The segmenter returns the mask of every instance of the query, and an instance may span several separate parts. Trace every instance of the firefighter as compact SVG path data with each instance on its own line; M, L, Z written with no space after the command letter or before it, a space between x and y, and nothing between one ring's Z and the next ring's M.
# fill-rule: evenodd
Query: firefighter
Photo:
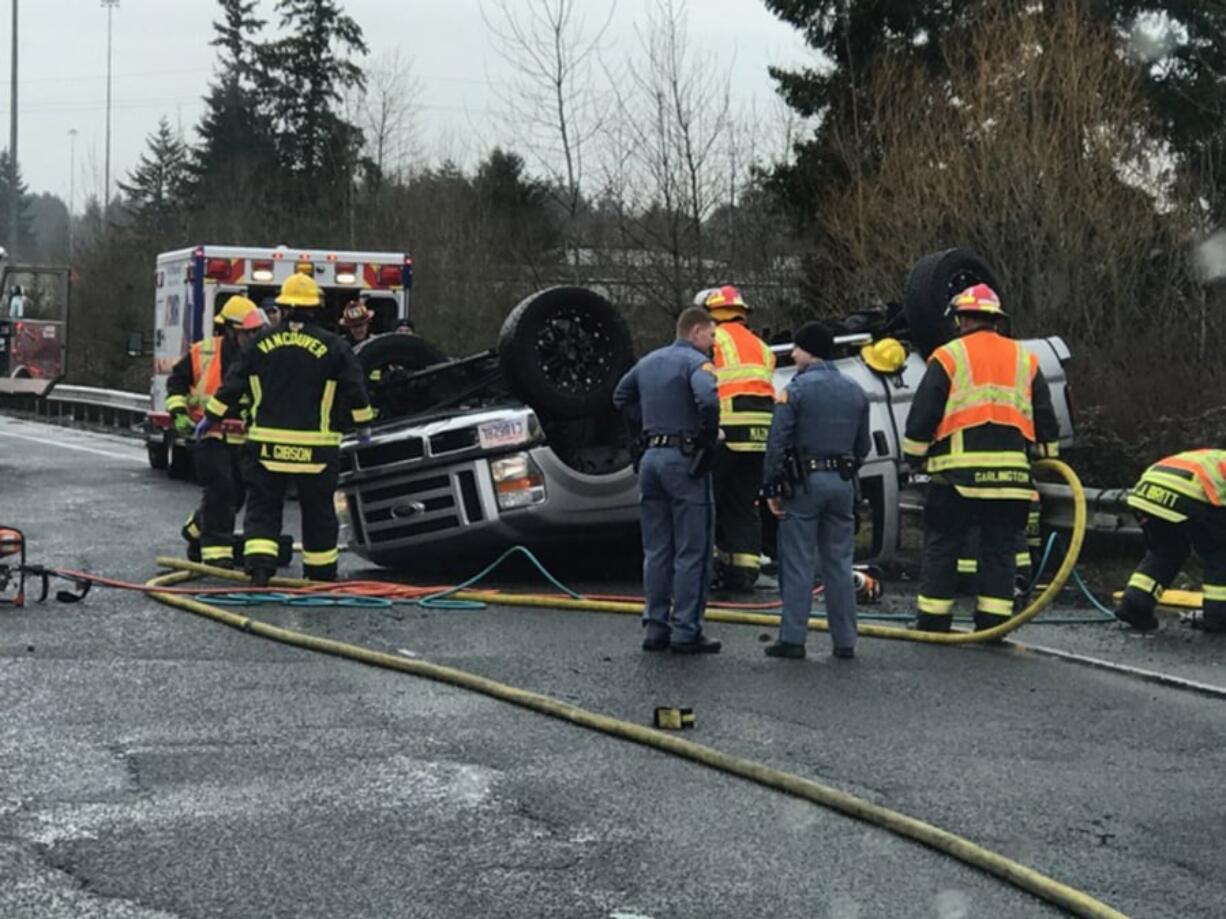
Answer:
M208 404L198 430L209 430L248 392L253 400L243 467L250 492L244 530L244 563L256 586L266 585L277 565L284 497L290 482L296 483L302 517L303 575L312 580L336 580L338 523L333 502L337 483L340 434L332 428L333 402L340 397L348 407L361 443L369 440L369 425L373 417L363 384L361 371L351 349L337 336L315 324L323 300L317 283L305 274L294 274L283 283L276 303L286 312L280 326L267 328L243 351Z
M1127 503L1139 516L1148 551L1137 569L1131 576L1115 616L1135 630L1146 632L1159 628L1154 608L1165 588L1169 586L1193 550L1203 562L1203 613L1198 625L1207 632L1226 633L1226 450L1200 449L1169 456L1149 467L1127 497Z
M710 468L719 433L719 406L715 369L709 358L715 331L713 321L703 308L689 307L678 316L675 343L647 354L619 381L612 400L642 431L643 452L639 466L642 541L644 552L644 650L690 654L719 652L722 644L703 635L703 619L712 551L713 512Z
M344 339L352 347L356 347L371 337L370 330L370 323L375 314L362 301L354 300L347 304L342 313L340 324L344 330Z
M757 504L767 440L774 406L773 374L776 361L770 347L746 326L749 308L736 286L727 285L698 292L693 305L705 307L717 324L713 352L720 402L720 425L725 437L718 449L713 474L716 515L715 544L716 589L732 591L750 591L758 578L762 545L762 524Z
M779 519L779 578L783 604L778 641L764 649L767 657L804 658L815 571L820 563L834 657L853 659L856 636L856 599L853 579L855 475L870 446L868 401L861 387L833 367L833 336L822 322L809 322L796 332L792 354L798 371L779 396L765 456L762 490L772 514Z
M979 529L974 622L976 629L989 629L1013 616L1016 554L1023 539L1033 487L1029 455L1056 456L1058 429L1049 390L1036 357L997 329L1006 316L996 294L987 284L977 284L956 295L951 302L961 336L934 351L917 391L907 420L903 451L910 462L924 463L931 478L925 506L925 531L917 629L947 632L951 627L959 554L967 528L977 525Z
M244 503L245 490L240 470L240 455L245 436L241 431L216 429L195 442L193 459L197 478L202 486L202 501L183 527L182 535L188 541L188 559L226 567L233 565L234 519ZM196 425L203 417L205 404L220 386L226 372L236 360L242 345L254 335L262 323L262 317L252 301L242 296L232 296L215 317L214 324L218 334L195 343L171 371L167 383L167 404L177 434L189 443L193 439ZM226 416L241 421L242 406L236 404Z

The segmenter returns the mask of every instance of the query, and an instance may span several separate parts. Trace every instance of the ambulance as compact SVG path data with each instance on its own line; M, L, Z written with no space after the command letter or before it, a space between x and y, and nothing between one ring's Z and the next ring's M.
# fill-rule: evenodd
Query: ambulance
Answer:
M213 319L231 296L242 294L259 305L268 297L275 297L281 284L295 272L310 275L323 290L325 301L320 312L320 324L335 331L345 303L361 298L374 313L371 334L393 331L398 320L409 317L413 264L408 253L337 250L280 245L263 247L200 245L159 254L156 259L151 407L146 426L146 441L150 465L156 469L168 469L173 478L191 477L190 454L185 443L176 437L166 405L166 384L171 370L194 343L213 333Z

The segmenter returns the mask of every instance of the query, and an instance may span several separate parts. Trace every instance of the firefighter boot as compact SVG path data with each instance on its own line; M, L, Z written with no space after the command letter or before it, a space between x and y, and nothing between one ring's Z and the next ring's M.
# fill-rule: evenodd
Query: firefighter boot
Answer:
M1115 617L1136 631L1149 632L1157 630L1159 626L1159 622L1153 611L1152 607L1145 609L1134 601L1130 603L1130 598L1126 597L1115 610Z
M189 561L198 563L202 561L202 552L200 540L201 531L197 522L197 515L194 511L181 530L181 536L187 542L186 556Z

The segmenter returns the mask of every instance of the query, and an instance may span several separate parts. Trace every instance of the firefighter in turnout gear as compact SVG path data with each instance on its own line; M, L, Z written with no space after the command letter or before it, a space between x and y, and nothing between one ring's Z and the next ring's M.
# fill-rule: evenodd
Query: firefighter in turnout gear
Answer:
M1049 390L1035 356L996 329L1005 316L996 293L987 285L978 284L959 293L950 303L962 335L933 352L907 418L903 452L912 463L924 463L931 478L925 506L925 532L917 628L929 631L948 631L951 627L960 552L967 529L978 525L975 628L987 629L1004 622L1013 615L1017 552L1023 543L1033 485L1030 470L1031 455L1055 457L1058 428Z
M315 322L323 297L313 278L297 273L285 281L276 302L288 313L280 326L268 328L254 339L227 373L224 383L207 404L205 418L198 427L206 429L220 420L245 393L252 402L244 469L250 491L244 529L244 564L256 585L265 585L276 568L285 492L292 480L297 486L302 518L303 575L312 580L336 580L338 523L333 503L338 477L340 433L332 428L333 406L338 398L349 408L360 442L368 440L373 413L364 388L361 369L351 349L338 336L319 327Z
M1226 633L1226 450L1199 449L1170 456L1147 468L1126 501L1140 519L1148 551L1129 580L1115 617L1141 632L1159 628L1154 609L1164 589L1169 586L1193 550L1203 562L1203 614L1198 624L1207 632Z
M715 543L715 570L717 590L750 591L758 577L762 544L762 524L757 502L774 403L773 374L776 362L770 347L745 325L749 308L736 287L727 285L698 292L693 305L705 307L717 324L713 352L720 404L720 425L725 437L718 449L713 475L716 516Z
M244 503L245 489L240 471L241 446L246 438L241 431L242 405L237 403L225 414L234 424L213 429L195 443L193 457L196 476L203 488L201 502L183 527L182 534L187 541L189 559L227 567L233 564L234 523L237 513ZM167 381L167 404L177 434L188 442L193 438L195 427L203 417L205 404L220 386L226 372L236 360L244 342L254 336L260 324L247 327L248 320L262 317L252 301L242 296L232 296L213 320L219 334L194 344L172 370Z

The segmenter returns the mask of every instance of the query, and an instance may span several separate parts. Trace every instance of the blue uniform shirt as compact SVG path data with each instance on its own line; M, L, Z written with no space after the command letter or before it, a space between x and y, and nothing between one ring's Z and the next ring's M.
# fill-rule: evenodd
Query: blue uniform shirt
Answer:
M769 435L764 466L764 486L774 486L784 480L784 452L792 448L804 459L822 457L853 456L862 461L869 451L868 400L860 386L840 373L832 364L820 360L796 374L778 399Z
M653 351L644 357L619 381L613 396L613 403L639 425L645 435L673 435L711 433L718 427L719 407L715 370L710 358L687 341L679 339L670 345Z

